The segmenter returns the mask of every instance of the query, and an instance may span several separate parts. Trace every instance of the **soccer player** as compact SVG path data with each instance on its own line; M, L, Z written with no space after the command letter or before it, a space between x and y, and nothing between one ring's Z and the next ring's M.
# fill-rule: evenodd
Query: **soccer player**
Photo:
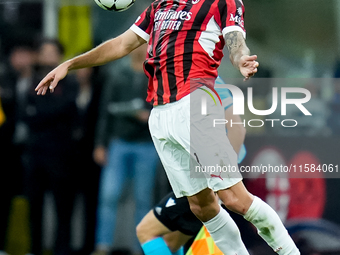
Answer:
M191 107L191 98L200 97L207 86L213 89L213 83L209 82L217 77L217 69L223 56L222 50L224 45L227 45L231 62L247 80L257 72L258 63L256 54L251 56L245 41L244 16L244 7L241 0L156 0L145 10L128 30L121 35L105 42L88 52L63 63L48 74L36 87L37 95L44 95L49 90L53 92L59 81L65 77L70 70L99 65L121 58L148 41L147 55L144 69L149 78L148 96L146 101L153 102L154 106L149 119L149 128L155 146L176 197L187 196L192 211L203 223L220 249L224 254L239 255L249 254L242 241L238 228L228 213L221 208L215 196L215 191L227 208L242 215L258 229L259 234L276 253L295 255L300 253L274 210L259 198L249 193L244 186L240 174L234 177L190 178L196 166L203 167L211 165L211 161L221 167L229 166L237 168L237 156L230 144L223 127L216 128L213 133L207 129L214 119L223 119L223 110L210 114L195 115L195 123L191 119L191 111L197 109L198 105ZM193 130L198 134L199 139L194 139L196 146L190 138Z
M167 255L175 254L179 255L183 254L183 246L194 236L196 236L200 233L207 235L202 227L202 222L198 220L196 216L191 212L188 200L184 197L176 198L173 192L170 192L146 215L138 225L136 229L137 236L140 242L145 255L149 255L156 251L158 254ZM243 125L230 125L231 120L235 123L241 123L242 121L239 115L233 115L232 98L230 91L225 88L217 88L216 90L220 97L225 110L225 119L229 121L226 126L229 140L235 151L239 152L238 155L238 163L241 163L247 153L243 144L245 136L246 130ZM199 250L203 247L194 244L188 252L192 254L207 254L208 250ZM214 245L207 245L204 241L202 245L208 247L216 252ZM225 84L219 76L214 84Z

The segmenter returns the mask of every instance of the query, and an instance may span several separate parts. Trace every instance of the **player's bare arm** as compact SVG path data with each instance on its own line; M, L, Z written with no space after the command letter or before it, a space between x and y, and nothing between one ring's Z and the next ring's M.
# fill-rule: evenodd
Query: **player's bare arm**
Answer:
M250 51L246 44L245 40L242 33L238 31L233 31L225 34L225 40L227 48L229 52L229 57L231 62L236 68L240 70L241 74L245 77L245 80L249 79L252 76L257 72L257 68L260 64L256 61L257 57L256 55L249 56Z
M83 54L71 59L64 62L57 67L48 74L45 77L38 85L35 90L36 90L38 95L45 95L48 89L53 92L59 81L63 79L67 74L71 70L84 68L86 67L99 66L107 63L121 58L129 54L133 50L146 42L145 40L140 37L131 30L127 30L126 32L115 38L109 40L103 43L91 50Z

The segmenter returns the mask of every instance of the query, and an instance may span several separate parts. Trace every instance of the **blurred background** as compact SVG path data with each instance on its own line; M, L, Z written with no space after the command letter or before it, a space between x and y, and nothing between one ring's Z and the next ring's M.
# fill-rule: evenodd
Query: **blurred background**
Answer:
M145 52L137 51L119 61L100 67L75 71L61 84L53 95L37 98L33 88L45 74L60 62L88 50L106 40L116 36L128 29L151 1L139 0L127 11L118 13L101 10L92 0L0 0L0 254L22 255L27 254L107 254L99 251L109 251L115 254L141 254L135 235L135 226L144 214L171 189L148 136L147 119L151 107L145 103L147 81L141 68ZM311 99L305 106L313 115L307 118L295 107L288 107L286 116L280 115L280 107L270 116L255 116L247 108L244 116L247 133L245 144L248 153L242 164L246 166L265 164L290 166L309 164L335 166L339 165L340 122L340 1L295 0L243 0L246 8L245 23L247 31L247 43L253 54L257 54L260 65L257 77L246 83L240 82L240 76L225 56L219 69L219 74L225 81L239 86L247 96L247 87L253 87L253 104L256 109L268 109L272 106L273 87L277 87L280 95L280 87L302 87L311 91ZM320 173L302 176L248 175L245 182L249 190L268 202L279 214L304 254L340 254L340 181L338 175ZM256 254L271 254L254 235L253 230L235 216L246 244ZM270 119L297 119L298 127L285 129L278 121L273 128L268 124L255 128L247 124L249 119ZM137 91L134 95L129 96L123 91Z

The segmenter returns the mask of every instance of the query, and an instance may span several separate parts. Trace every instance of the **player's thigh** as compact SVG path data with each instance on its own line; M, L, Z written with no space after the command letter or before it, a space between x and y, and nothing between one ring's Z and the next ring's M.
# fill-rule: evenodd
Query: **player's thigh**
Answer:
M227 208L230 210L240 214L243 215L246 213L252 203L253 199L253 195L250 193L248 191L244 185L242 181L241 181L227 189L221 190L217 192L217 193L219 197Z
M187 235L179 231L175 231L164 235L163 238L171 251L171 252L175 252L187 243L192 237L191 235Z
M145 216L142 220L137 226L136 230L137 234L137 236L141 244L142 244L157 237L162 236L166 234L172 232L156 218L153 211L151 209Z
M155 107L152 111L149 120L150 133L155 146L164 168L173 191L177 197L191 196L208 187L207 179L203 178L192 178L190 168L192 158L190 154L190 97L187 96L176 102L161 106Z

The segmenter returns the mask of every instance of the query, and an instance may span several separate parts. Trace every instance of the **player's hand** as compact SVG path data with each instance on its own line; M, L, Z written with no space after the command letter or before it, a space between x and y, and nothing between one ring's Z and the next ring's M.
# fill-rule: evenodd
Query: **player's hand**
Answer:
M61 80L67 75L68 71L68 63L64 62L50 72L43 78L35 89L36 92L37 90L37 95L45 95L48 89L49 89L51 93L53 93L55 88L60 80Z
M143 123L147 123L150 115L150 111L148 110L141 110L137 111L137 112L135 116L139 121Z
M256 55L248 56L249 55L245 55L241 57L239 63L239 69L241 73L245 78L244 80L246 81L247 80L255 74L259 65L260 64L256 61L257 57Z
M101 166L105 165L107 161L106 156L106 148L103 146L97 146L94 150L93 154L93 158L96 163Z

